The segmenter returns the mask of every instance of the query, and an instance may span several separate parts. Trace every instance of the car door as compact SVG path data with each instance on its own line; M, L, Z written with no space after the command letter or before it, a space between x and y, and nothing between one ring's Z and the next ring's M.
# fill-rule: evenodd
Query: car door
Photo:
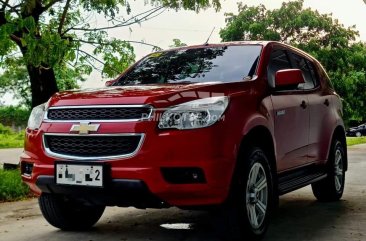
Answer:
M283 171L301 166L307 163L307 150L309 134L309 118L308 97L296 86L292 88L284 89L276 89L275 82L275 74L278 70L285 69L289 69L293 68L287 51L282 49L276 49L272 51L267 70L269 84L273 89L271 97L274 110L274 133L276 142L277 162L278 171Z
M332 112L332 93L320 85L320 75L317 71L315 63L310 59L293 53L292 56L295 63L296 67L302 70L304 76L305 82L303 86L304 91L307 92L309 104L309 123L310 121L309 131L308 163L319 162L325 161L327 158L327 152L324 150L328 150L329 138L332 134L332 124L335 120L334 114Z

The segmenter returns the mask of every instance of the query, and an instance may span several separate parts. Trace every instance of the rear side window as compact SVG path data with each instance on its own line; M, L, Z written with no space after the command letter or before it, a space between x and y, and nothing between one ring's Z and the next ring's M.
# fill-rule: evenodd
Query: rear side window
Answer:
M298 89L302 89L306 90L315 88L318 84L317 77L313 64L310 61L303 57L296 54L292 53L292 57L294 62L294 68L300 69L302 72L306 83L298 85Z
M277 71L285 69L290 69L292 68L289 57L288 56L286 51L282 50L274 50L271 54L267 72L268 76L268 81L269 85L273 88L275 87L275 75Z
M316 72L314 65L311 61L307 60L306 60L308 64L310 72L311 72L312 78L314 83L314 87L317 87L319 85L318 74Z

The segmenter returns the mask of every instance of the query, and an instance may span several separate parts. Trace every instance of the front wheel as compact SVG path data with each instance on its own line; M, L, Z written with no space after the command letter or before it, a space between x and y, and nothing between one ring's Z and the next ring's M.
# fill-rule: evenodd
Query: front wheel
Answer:
M53 226L60 229L65 230L83 230L91 228L95 223L99 220L103 213L105 208L104 206L94 206L86 205L82 203L72 200L62 196L51 194L43 193L39 198L39 205L42 213L46 220Z
M356 132L355 136L356 134L356 137L361 137L363 135L359 132Z
M337 201L342 197L345 183L345 167L346 161L345 156L345 152L344 148L342 144L339 140L334 140L331 149L328 160L327 171L327 178L313 184L312 185L312 189L315 196L319 201Z
M237 169L234 175L231 193L227 202L223 205L220 216L221 220L218 230L223 240L258 240L262 238L268 227L270 214L273 204L273 186L272 177L268 160L264 152L259 148L251 148L244 152L243 159L239 161Z

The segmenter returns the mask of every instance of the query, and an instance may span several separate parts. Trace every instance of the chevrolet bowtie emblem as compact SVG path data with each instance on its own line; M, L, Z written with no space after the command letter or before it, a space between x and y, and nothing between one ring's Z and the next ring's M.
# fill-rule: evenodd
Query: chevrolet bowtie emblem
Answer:
M79 132L79 134L89 134L89 132L94 131L94 132L97 131L100 125L101 124L91 124L88 122L82 122L79 124L75 124L71 127L70 132Z

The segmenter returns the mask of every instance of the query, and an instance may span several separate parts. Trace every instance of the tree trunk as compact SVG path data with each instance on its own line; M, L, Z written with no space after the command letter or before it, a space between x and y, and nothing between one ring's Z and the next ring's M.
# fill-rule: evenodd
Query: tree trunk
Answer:
M32 96L32 108L45 102L47 102L52 95L59 91L58 89L56 80L54 70L51 68L36 67L28 64L27 68L30 79Z

